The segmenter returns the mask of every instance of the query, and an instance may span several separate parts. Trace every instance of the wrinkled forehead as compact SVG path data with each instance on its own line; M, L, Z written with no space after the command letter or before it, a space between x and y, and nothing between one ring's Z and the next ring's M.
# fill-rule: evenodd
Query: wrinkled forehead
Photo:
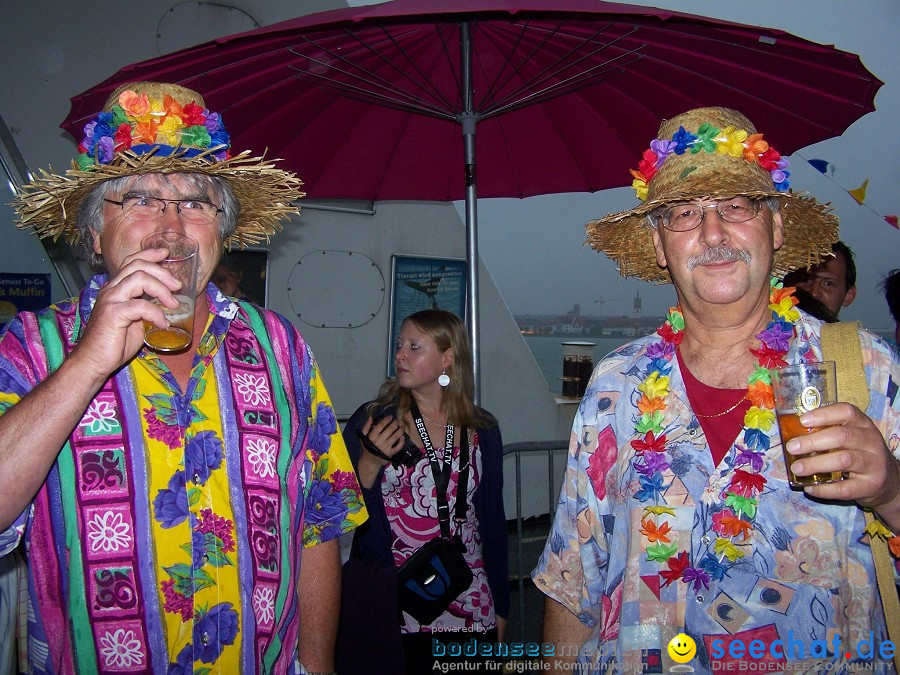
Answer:
M201 197L209 198L213 196L212 183L207 175L194 173L171 173L167 174L153 173L149 173L130 177L117 187L121 194L132 193L139 193L147 196L180 198Z

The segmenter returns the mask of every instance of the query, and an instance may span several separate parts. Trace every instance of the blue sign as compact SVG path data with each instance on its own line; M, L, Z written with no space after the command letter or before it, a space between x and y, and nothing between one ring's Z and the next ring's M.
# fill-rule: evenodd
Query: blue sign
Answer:
M388 348L388 377L394 377L393 357L395 340L400 331L403 319L413 313L425 309L441 309L449 311L464 319L465 315L466 273L466 260L443 258L417 257L394 255L392 274L391 322Z
M49 274L26 274L0 273L0 325L9 321L18 312L39 310L51 305L51 283Z

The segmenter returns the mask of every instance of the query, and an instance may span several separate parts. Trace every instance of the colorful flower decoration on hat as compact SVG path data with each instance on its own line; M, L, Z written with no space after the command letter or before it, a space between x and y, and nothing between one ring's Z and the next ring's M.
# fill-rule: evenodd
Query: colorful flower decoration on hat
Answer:
M634 179L632 185L638 198L643 202L648 196L650 182L665 162L672 154L681 155L687 152L694 154L705 152L712 154L725 154L758 164L771 174L775 189L780 192L786 192L790 186L789 160L783 157L763 139L762 133L750 134L746 131L731 126L721 129L709 123L703 123L694 135L681 126L671 139L655 139L643 154L637 170L630 170Z
M111 164L118 152L129 150L137 154L145 154L153 150L167 154L177 148L188 148L186 156L190 157L210 148L221 148L212 155L217 160L221 161L229 158L230 137L218 113L213 113L193 102L183 105L166 93L161 100L150 97L145 93L138 94L130 89L121 93L117 104L113 105L111 111L102 112L84 127L84 138L79 145L80 154L75 160L81 170L89 170L96 164Z
M679 307L671 308L664 325L657 331L661 339L647 346L643 379L637 388L641 395L635 403L635 438L630 442L635 454L631 464L637 475L640 488L635 490L634 498L645 504L640 530L646 539L644 546L647 560L659 563L663 587L681 581L697 592L728 574L729 569L747 555L747 547L752 537L759 499L767 482L762 472L771 440L768 433L776 423L771 368L784 365L795 323L800 318L792 288L783 288L780 281L773 277L770 282L770 301L771 319L766 328L756 335L760 347L749 349L759 362L748 378L746 399L752 404L744 416L744 426L730 472L722 477L721 487L716 487L710 505L712 537L703 537L709 541L706 551L688 552L670 540L671 524L665 517L675 515L674 510L661 500L670 483L665 483L664 472L671 467L670 445L666 433L673 421L667 414L671 364L683 336L684 319ZM676 146L683 139L675 138Z

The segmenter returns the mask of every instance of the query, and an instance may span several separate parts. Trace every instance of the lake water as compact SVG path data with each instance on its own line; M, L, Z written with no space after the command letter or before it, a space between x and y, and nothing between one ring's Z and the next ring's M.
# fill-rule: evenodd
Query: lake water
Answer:
M597 364L599 360L616 348L634 338L614 337L593 337L589 338L550 336L525 336L525 340L541 370L549 386L551 392L558 395L562 393L563 357L563 342L590 342L596 345L593 351L593 365Z

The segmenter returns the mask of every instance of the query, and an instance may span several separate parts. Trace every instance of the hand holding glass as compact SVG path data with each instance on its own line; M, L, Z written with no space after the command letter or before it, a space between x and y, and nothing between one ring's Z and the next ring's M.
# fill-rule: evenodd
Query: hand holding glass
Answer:
M168 249L168 256L159 263L182 283L182 287L174 296L179 302L179 306L173 308L165 306L155 298L146 298L161 307L170 324L169 328L159 328L150 322L144 321L144 343L152 349L165 352L176 351L186 348L192 342L198 263L198 241L182 233L173 231L162 231L147 235L141 242L142 250L157 248Z
M792 463L801 457L823 454L828 451L811 452L806 455L794 456L785 449L788 441L795 437L812 433L820 429L803 426L799 420L799 416L816 408L837 402L835 362L825 361L789 366L773 370L773 387L775 396L776 412L780 430L785 463L789 482L792 487L800 487L842 480L843 476L840 471L817 473L806 476L795 476L791 468Z

